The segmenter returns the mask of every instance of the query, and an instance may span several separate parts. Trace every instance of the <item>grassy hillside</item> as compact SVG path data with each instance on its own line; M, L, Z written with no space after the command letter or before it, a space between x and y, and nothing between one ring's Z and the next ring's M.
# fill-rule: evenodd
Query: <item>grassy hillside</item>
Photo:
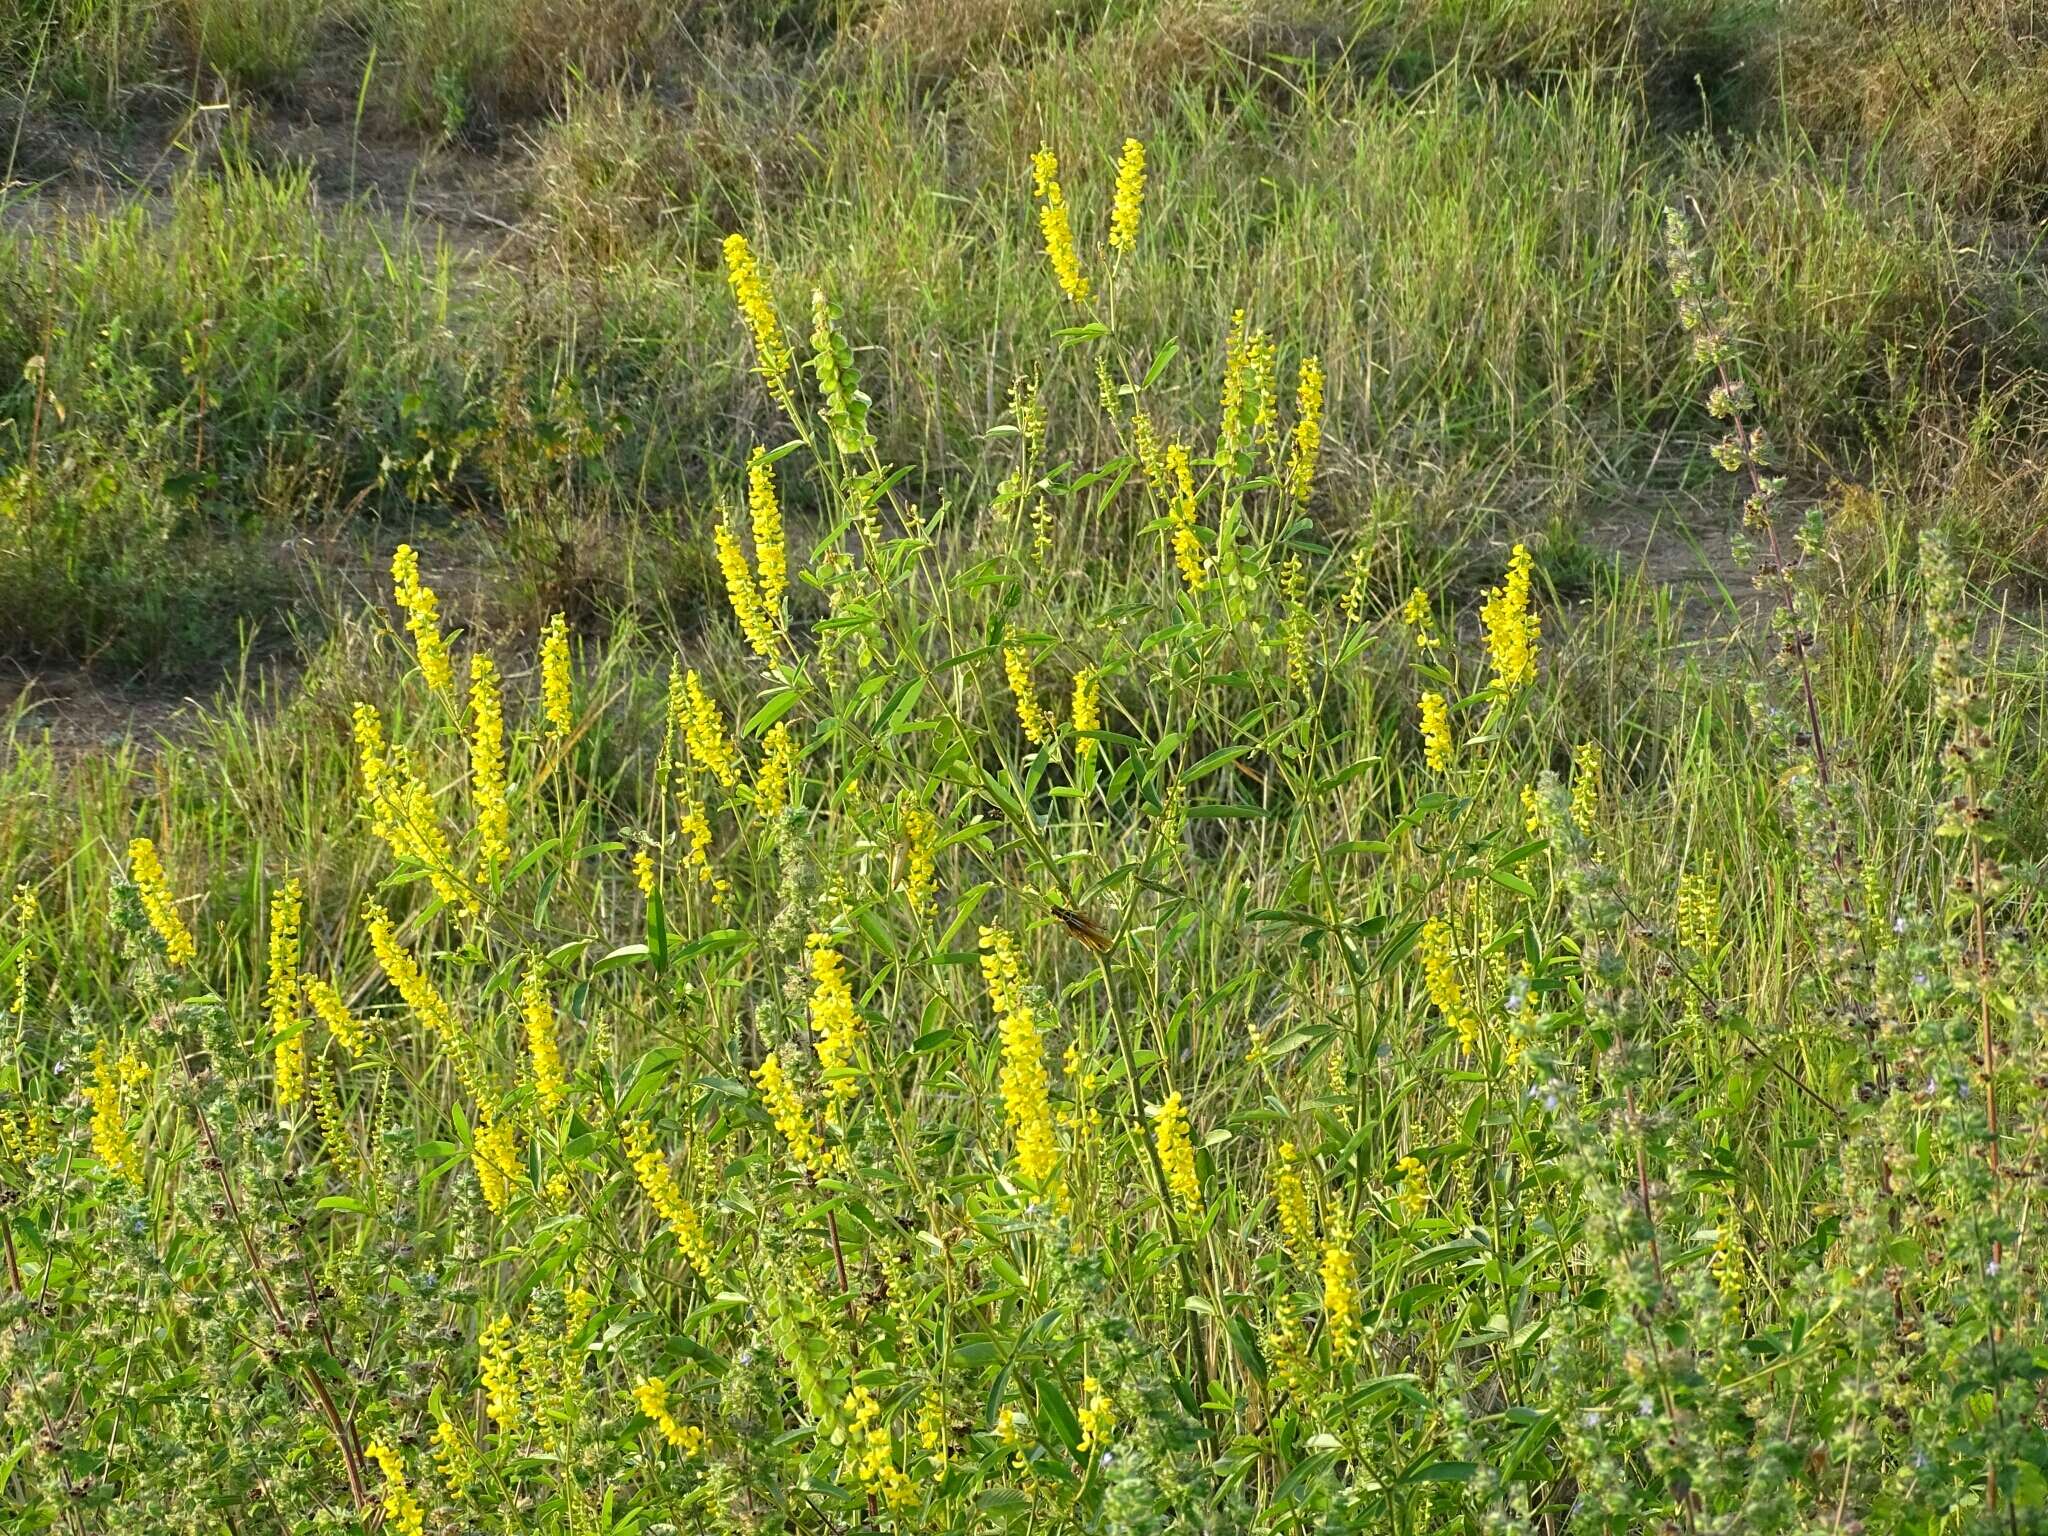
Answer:
M2048 168L2030 101L2041 45L2016 7L1498 0L1265 7L1197 3L602 6L579 0L39 0L0 23L16 119L0 260L0 646L30 684L1 722L0 1526L27 1532L1214 1532L2021 1532L2048 1527L2041 1176L2048 1170L2048 977L2037 942L2047 836L2040 451L2048 350L2033 224ZM166 730L80 732L42 692L83 676L171 710Z

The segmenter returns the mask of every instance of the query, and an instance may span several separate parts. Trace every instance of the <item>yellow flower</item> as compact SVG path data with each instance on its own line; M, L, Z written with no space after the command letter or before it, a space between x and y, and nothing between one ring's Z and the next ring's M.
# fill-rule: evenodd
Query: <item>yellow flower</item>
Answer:
M648 1418L665 1441L688 1457L695 1456L703 1449L704 1433L700 1427L680 1423L670 1411L667 1383L660 1376L641 1377L633 1389L634 1400L643 1415Z
M1442 643L1434 631L1429 595L1424 588L1416 587L1400 609L1400 617L1411 629L1416 646L1425 652L1436 648Z
M1570 800L1570 814L1573 822L1582 834L1591 837L1595 828L1602 794L1604 754L1599 743L1588 740L1574 748Z
M718 561L724 578L728 599L743 634L752 650L763 659L773 662L779 657L779 636L739 541L731 509L728 504L722 511L720 523L713 532Z
M381 1498L384 1515L384 1528L395 1536L422 1536L425 1517L423 1507L409 1490L402 1457L394 1447L381 1438L372 1438L364 1448L365 1454L377 1463L383 1474L385 1483Z
M1287 477L1289 490L1297 504L1306 505L1311 498L1322 439L1322 422L1325 398L1325 381L1319 359L1311 354L1302 358L1298 366L1296 395L1297 417L1293 435L1293 450L1288 463Z
M390 917L382 906L370 901L363 909L363 918L368 929L372 949L386 975L419 1022L440 1039L458 1081L472 1100L480 1105L488 1101L488 1088L476 1047L459 1024L449 1004L411 956L399 943Z
M1149 414L1141 407L1134 407L1132 424L1134 443L1139 463L1149 487L1156 495L1169 495L1170 487L1166 463L1155 424Z
M1058 1151L1050 1105L1050 1078L1045 1063L1042 1037L1025 986L1021 959L1011 937L999 928L984 925L979 932L982 969L993 1009L998 1018L1003 1060L999 1082L1007 1120L1015 1141L1019 1168L1028 1181L1048 1189L1057 1166Z
M1183 445L1171 444L1165 449L1165 473L1169 487L1169 521L1175 560L1185 585L1190 592L1201 592L1208 584L1208 575L1199 528L1195 489L1189 452Z
M1446 773L1454 761L1455 749L1448 708L1444 695L1433 690L1422 694L1420 701L1421 733L1424 744L1426 765L1433 772Z
M857 1096L861 1023L845 973L845 961L822 934L810 936L810 962L814 985L810 1006L811 1027L816 1040L815 1047L827 1094L828 1117L836 1117L839 1108Z
M1348 559L1348 577L1346 586L1340 597L1340 609L1348 623L1355 625L1361 621L1367 580L1370 568L1370 548L1361 543L1351 550Z
M1526 834L1534 836L1541 831L1541 819L1537 793L1533 785L1524 785L1520 791L1520 803L1523 813L1523 828Z
M716 779L727 791L737 786L740 763L739 754L729 736L722 711L705 690L694 668L685 674L678 692L672 669L670 689L671 706L690 761Z
M1181 1214L1190 1221L1199 1221L1203 1214L1203 1199L1187 1115L1181 1094L1175 1090L1155 1111L1155 1146L1173 1202Z
M559 740L569 736L574 725L570 646L565 615L559 611L551 616L543 630L541 652L542 704L550 735Z
M1403 1220L1411 1222L1420 1218L1427 1209L1430 1197L1430 1186L1426 1166L1416 1157L1410 1154L1402 1157L1395 1166L1402 1179L1395 1203L1397 1211Z
M1225 372L1222 395L1219 458L1228 463L1255 444L1272 441L1277 420L1277 349L1262 329L1248 329L1246 312L1240 308L1233 315L1226 343Z
M1099 675L1094 668L1083 668L1074 674L1072 686L1072 709L1073 725L1077 735L1075 750L1077 758L1084 760L1094 755L1098 742L1087 733L1099 731L1101 727Z
M633 861L633 872L635 883L644 898L650 899L654 896L656 887L656 866L651 854L644 848L636 851Z
M274 1071L276 1103L281 1108L297 1103L304 1094L306 1079L306 1047L300 1024L301 991L298 976L302 903L300 882L293 880L274 893L269 912L268 969L265 999L274 1040Z
M715 906L723 904L731 884L718 875L710 860L712 833L703 803L693 800L684 805L679 822L679 831L689 840L684 856L685 867L695 871L699 884L708 887L711 902Z
M1481 611L1484 640L1499 687L1511 691L1535 680L1540 619L1531 607L1533 558L1523 544L1514 545L1503 587L1489 590Z
M1090 283L1080 267L1067 207L1057 176L1057 158L1049 147L1043 147L1032 156L1035 195L1040 201L1039 220L1046 252L1062 291L1075 303L1085 303L1091 295Z
M944 1401L936 1389L927 1391L921 1403L918 1418L918 1441L935 1476L943 1477L952 1460Z
M1261 1345L1271 1368L1271 1376L1282 1392L1297 1399L1306 1396L1310 1385L1310 1370L1306 1344L1294 1303L1288 1295L1283 1294L1275 1299L1273 1320L1261 1336Z
M1355 1276L1355 1263L1348 1234L1340 1218L1333 1222L1324 1242L1320 1267L1323 1290L1324 1318L1333 1359L1342 1361L1354 1359L1358 1345L1359 1307Z
M1312 681L1312 655L1310 641L1314 624L1307 607L1305 571L1300 556L1291 553L1282 566L1281 587L1287 608L1280 628L1289 687L1306 698Z
M308 973L300 979L305 998L315 1014L326 1026L333 1037L351 1057L360 1055L368 1042L368 1030L351 1013L338 991L330 982Z
M96 1044L91 1055L95 1074L86 1096L92 1108L91 1135L95 1154L108 1169L139 1188L142 1182L142 1159L125 1119L122 1076L119 1066L104 1044Z
M781 816L790 803L791 786L797 759L797 742L787 723L778 721L765 735L763 760L755 784L755 809L760 818L771 823Z
M149 838L138 838L130 842L128 853L131 877L150 925L163 943L166 961L174 968L189 964L196 956L196 943L177 909L154 844Z
M13 903L13 923L21 945L16 961L14 983L10 1012L17 1021L26 1017L32 949L30 939L31 928L40 916L40 909L33 889L25 883L16 886Z
M770 1050L755 1072L754 1078L770 1117L788 1145L792 1159L802 1171L817 1172L824 1166L824 1154L811 1115L795 1085L788 1079L778 1054Z
M1112 209L1109 243L1112 249L1127 253L1134 250L1139 230L1145 186L1145 152L1142 141L1128 137L1123 144L1118 166Z
M470 702L471 724L470 757L474 801L477 812L482 861L487 872L494 875L510 860L509 832L510 814L507 792L502 696L497 668L490 657L479 652L470 658Z
M536 1098L544 1113L553 1114L567 1101L562 1059L557 1041L555 1013L539 963L529 960L522 983L520 996L528 1050L534 1074Z
M513 1324L508 1314L500 1312L485 1325L478 1338L480 1378L486 1401L487 1412L502 1432L513 1432L522 1423L523 1411Z
M509 1120L501 1121L480 1106L477 1125L473 1137L472 1160L479 1185L487 1204L494 1213L502 1214L514 1194L525 1186L525 1171L519 1159L516 1127Z
M1721 903L1712 854L1703 855L1700 869L1686 873L1681 879L1677 901L1676 932L1679 946L1703 961L1712 959L1719 949L1721 926Z
M646 1123L636 1117L624 1121L623 1132L626 1154L644 1194L673 1235L681 1253L700 1277L709 1278L712 1268L712 1252L698 1212L684 1196L673 1173Z
M1001 653L1009 685L1015 699L1020 727L1028 743L1034 747L1042 746L1051 736L1052 724L1037 697L1029 657L1021 647L1006 646Z
M936 869L935 846L938 826L933 815L905 791L898 801L899 819L905 849L906 875L905 887L907 902L914 916L931 916L936 910Z
M733 232L722 244L730 289L753 341L759 371L772 396L786 407L789 399L788 377L793 360L771 297L745 236Z
M1077 1447L1083 1454L1108 1449L1112 1440L1115 1414L1113 1401L1103 1390L1100 1381L1092 1375L1085 1375L1082 1384L1081 1403L1076 1414L1082 1432Z
M347 1181L360 1177L362 1169L349 1135L343 1111L330 1073L317 1065L310 1075L316 1118L320 1128L322 1141L337 1172Z
M748 466L749 510L761 601L771 621L778 620L782 600L788 586L788 572L784 525L776 491L773 468L767 461L765 450L757 446L751 453Z
M1471 1055L1478 1041L1479 1021L1467 1003L1456 972L1456 947L1450 926L1441 919L1431 919L1423 925L1418 942L1419 955L1424 971L1427 992L1442 1018L1458 1035L1461 1055Z
M444 639L439 626L438 600L435 593L421 581L418 556L409 544L401 544L395 552L391 569L396 604L405 613L407 628L411 632L420 669L429 686L437 691L452 687L452 671Z
M433 1456L450 1497L457 1500L465 1498L477 1474L475 1453L462 1429L451 1418L439 1417L436 1424Z
M447 841L439 825L430 791L415 773L402 749L386 749L380 717L373 706L359 702L354 708L354 730L372 832L387 843L396 857L420 863L439 898L474 915L479 908L475 898L456 877Z
M846 1463L864 1492L886 1509L904 1509L916 1502L916 1492L908 1476L895 1465L890 1432L880 1419L880 1405L871 1389L857 1384L841 1405L848 1420Z
M1306 1255L1314 1249L1315 1237L1312 1205L1300 1168L1300 1156L1293 1142L1282 1142L1278 1150L1280 1166L1274 1177L1275 1202L1282 1234L1288 1246L1299 1255Z

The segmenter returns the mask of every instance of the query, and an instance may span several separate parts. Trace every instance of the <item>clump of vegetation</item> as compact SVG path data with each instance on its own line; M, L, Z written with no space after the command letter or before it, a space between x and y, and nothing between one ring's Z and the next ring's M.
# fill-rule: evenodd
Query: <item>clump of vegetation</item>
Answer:
M1722 663L1689 660L1683 613L1625 578L1558 605L1539 539L1490 550L1476 612L1446 603L1399 501L1352 521L1333 494L1335 356L1279 323L1253 281L1215 334L1135 346L1123 318L1180 225L1171 171L1134 135L1103 170L1038 149L1012 195L1053 314L980 432L987 497L911 496L865 351L830 285L728 235L720 305L757 428L706 532L724 604L682 654L621 629L599 644L552 617L521 647L471 633L410 544L392 558L390 599L338 630L291 698L211 716L197 750L84 767L67 796L33 750L0 778L0 846L17 882L1 956L12 1028L0 1103L9 1518L20 1527L291 1530L908 1531L2010 1530L2039 1520L2048 1487L2039 1405L2042 972L2033 737L2048 674L1980 621L1964 568L1937 533L1904 563L1838 560L1825 516L1797 522L1752 375L1763 361L1684 216L1658 215L1674 383L1717 423L1770 618L1735 628Z

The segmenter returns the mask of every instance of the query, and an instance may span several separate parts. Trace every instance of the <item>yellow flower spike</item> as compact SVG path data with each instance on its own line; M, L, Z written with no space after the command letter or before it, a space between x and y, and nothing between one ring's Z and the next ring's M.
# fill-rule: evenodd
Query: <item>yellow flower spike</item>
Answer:
M1033 747L1040 747L1051 737L1052 727L1049 717L1038 699L1028 654L1020 647L1006 646L1001 653L1009 685L1015 700L1019 724L1028 743Z
M1325 381L1319 358L1306 354L1298 364L1296 394L1297 416L1287 471L1288 489L1295 501L1304 507L1311 499L1322 440L1322 425L1325 397Z
M697 1426L680 1423L670 1410L667 1384L662 1377L648 1376L640 1378L633 1388L634 1401L643 1415L648 1418L666 1442L687 1457L694 1457L701 1452L705 1433Z
M1520 803L1523 814L1523 829L1525 834L1533 836L1541 831L1541 819L1537 793L1533 785L1524 785L1520 791Z
M1449 771L1455 758L1455 744L1451 729L1448 705L1443 694L1430 690L1422 695L1420 701L1420 729L1424 745L1425 763L1431 771L1441 774Z
M1533 559L1525 545L1514 545L1503 586L1489 590L1481 611L1484 640L1499 688L1510 692L1533 682L1536 675L1540 619L1531 607Z
M406 625L413 638L418 665L429 687L438 692L452 688L453 676L445 641L440 628L437 595L421 581L418 555L409 544L401 544L394 554L391 570L394 587L394 601L406 616Z
M1086 733L1100 731L1101 724L1099 672L1092 668L1083 668L1074 674L1072 686L1072 720L1077 736L1075 751L1077 759L1086 760L1095 754L1098 742Z
M1442 641L1435 632L1429 595L1425 588L1416 587L1400 609L1400 617L1412 632L1414 642L1418 649L1427 652L1439 647Z
M794 361L765 281L745 236L733 232L722 244L730 289L753 342L758 369L772 396L787 408L790 399L788 377Z
M510 1120L500 1120L480 1108L473 1138L472 1160L481 1191L493 1214L502 1215L511 1200L525 1185L525 1171L520 1161L516 1128Z
M722 511L720 524L714 529L714 542L730 605L743 635L756 655L773 663L781 657L779 636L763 600L733 524L733 514L729 504Z
M1134 407L1132 421L1133 440L1140 466L1150 489L1157 495L1169 495L1172 489L1165 457L1156 426L1151 417L1142 407Z
M120 1068L104 1044L95 1044L92 1055L94 1075L86 1096L92 1108L91 1135L95 1155L112 1172L138 1188L142 1182L142 1162L140 1153L126 1123Z
M1591 838L1596 827L1602 794L1604 773L1604 752L1598 742L1588 740L1574 748L1570 792L1570 815L1574 824L1582 834Z
M174 968L182 968L196 958L196 944L177 908L153 842L145 837L130 842L128 855L131 877L149 924L163 943L166 961Z
M1314 1251L1315 1239L1312 1204L1302 1175L1300 1155L1294 1142L1282 1142L1278 1149L1279 1167L1274 1176L1274 1194L1279 1223L1286 1245L1298 1255L1304 1256Z
M710 859L712 835L706 810L702 802L691 800L684 805L679 821L679 831L689 841L683 857L685 866L695 872L699 885L707 887L711 903L716 907L723 904L730 889L730 883L718 875Z
M766 732L762 763L756 778L754 797L756 814L764 821L773 822L780 817L790 804L791 790L798 753L796 739L786 723L779 721Z
M722 710L705 690L696 671L691 669L684 675L680 697L681 717L678 723L690 761L729 791L737 786L740 763L738 751L730 738Z
M782 601L788 587L788 562L784 526L776 490L774 472L764 450L757 446L752 450L747 469L749 511L761 602L771 623L779 624Z
M534 1075L536 1099L544 1113L552 1115L562 1107L567 1097L562 1057L556 1038L556 1015L541 968L537 960L529 959L521 985L520 999L528 1052Z
M298 974L302 912L301 884L295 878L273 894L269 912L268 969L265 996L274 1041L274 1091L280 1109L298 1103L306 1088L306 1047L303 1033L298 1027L301 1017L301 989Z
M895 1465L891 1435L881 1419L880 1404L869 1387L857 1384L841 1405L847 1420L845 1464L866 1494L883 1507L892 1510L906 1509L917 1501L917 1494L908 1476Z
M1118 165L1112 209L1109 244L1113 250L1127 254L1135 250L1141 220L1146 178L1144 145L1137 138L1127 138L1122 147Z
M1050 1190L1059 1159L1050 1100L1050 1077L1045 1065L1043 1040L1024 981L1022 962L1012 938L1001 929L985 925L979 932L983 976L999 1026L1003 1060L999 1082L1007 1120L1015 1142L1019 1169L1026 1179L1043 1189Z
M436 1424L433 1457L449 1497L459 1501L466 1497L476 1476L476 1455L463 1430L451 1418L439 1417Z
M1189 451L1183 445L1171 444L1165 449L1164 466L1168 488L1171 540L1176 563L1186 587L1191 593L1200 593L1208 584L1207 564L1200 535L1195 487Z
M899 801L899 816L906 857L905 895L911 912L919 917L930 917L936 913L936 819L906 791Z
M779 1056L772 1050L755 1070L754 1078L771 1119L787 1144L793 1162L804 1172L815 1173L824 1168L824 1153L810 1112L794 1084L788 1078Z
M40 916L39 904L32 888L24 883L16 886L12 907L13 924L21 945L16 961L10 1013L18 1021L25 1019L28 1003L30 971L33 951L30 941L31 929Z
M1176 1090L1156 1109L1154 1130L1155 1146L1175 1208L1189 1221L1199 1221L1203 1215L1204 1205L1188 1117L1181 1094Z
M462 1089L479 1105L489 1102L489 1090L476 1045L469 1039L443 995L399 942L392 921L382 905L366 902L362 915L368 930L372 951L387 976L419 1023L437 1038Z
M1049 147L1043 147L1032 156L1035 196L1040 200L1039 221L1046 253L1062 291L1074 303L1084 303L1091 297L1092 289L1080 266L1067 206L1057 177L1058 167L1057 158Z
M1114 1403L1095 1376L1086 1374L1083 1380L1080 1404L1076 1416L1082 1432L1077 1447L1083 1454L1107 1450L1112 1442L1115 1416Z
M475 916L479 909L475 896L456 878L448 844L439 824L431 792L414 772L403 749L387 748L380 718L374 707L360 702L354 707L353 724L366 805L374 835L387 843L395 857L420 863L439 898Z
M500 1312L485 1325L478 1338L480 1378L488 1414L502 1432L510 1433L519 1427L524 1418L513 1322L508 1314Z
M476 809L481 856L486 875L494 877L510 860L510 811L507 790L502 693L497 666L489 656L479 652L470 658L470 757L473 799Z
M1471 1055L1476 1046L1479 1032L1479 1022L1466 1000L1456 972L1456 946L1449 924L1438 917L1425 922L1419 936L1417 947L1424 974L1427 993L1446 1025L1455 1031L1459 1040L1461 1055Z
M1322 1249L1320 1275L1322 1281L1324 1320L1333 1360L1348 1361L1356 1357L1359 1339L1359 1303L1356 1284L1356 1269L1348 1232L1340 1216L1333 1219Z
M655 895L657 875L656 866L650 853L645 848L635 851L633 862L633 875L635 883L643 898L650 899Z
M575 722L574 715L570 644L565 614L556 611L547 622L542 635L541 656L542 704L549 735L556 740L564 740L572 733Z
M1415 1155L1409 1154L1399 1158L1396 1169L1402 1178L1395 1200L1396 1211L1405 1222L1417 1221L1427 1210L1430 1197L1430 1183L1425 1165Z
M306 1002L336 1040L351 1057L360 1056L368 1044L369 1032L362 1022L353 1016L337 989L330 982L307 973L300 978Z
M814 985L810 1006L810 1020L819 1064L825 1083L829 1118L836 1120L842 1108L858 1095L859 1050L862 1036L861 1022L846 975L844 959L822 934L813 934L810 939L810 964Z
M681 1253L701 1278L710 1278L714 1257L700 1215L683 1194L673 1172L644 1121L635 1116L624 1121L622 1129L625 1152L643 1193L674 1237Z
M385 1529L395 1536L423 1536L425 1516L424 1509L409 1489L402 1457L398 1450L382 1438L372 1438L364 1448L365 1454L378 1465L383 1474L385 1484L381 1496Z

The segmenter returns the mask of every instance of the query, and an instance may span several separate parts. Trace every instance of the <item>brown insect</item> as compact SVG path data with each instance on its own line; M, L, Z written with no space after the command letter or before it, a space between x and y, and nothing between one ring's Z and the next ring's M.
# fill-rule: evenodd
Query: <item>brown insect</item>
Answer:
M1050 911L1062 924L1069 934L1095 953L1105 953L1113 946L1113 937L1092 919L1081 913L1049 902Z

